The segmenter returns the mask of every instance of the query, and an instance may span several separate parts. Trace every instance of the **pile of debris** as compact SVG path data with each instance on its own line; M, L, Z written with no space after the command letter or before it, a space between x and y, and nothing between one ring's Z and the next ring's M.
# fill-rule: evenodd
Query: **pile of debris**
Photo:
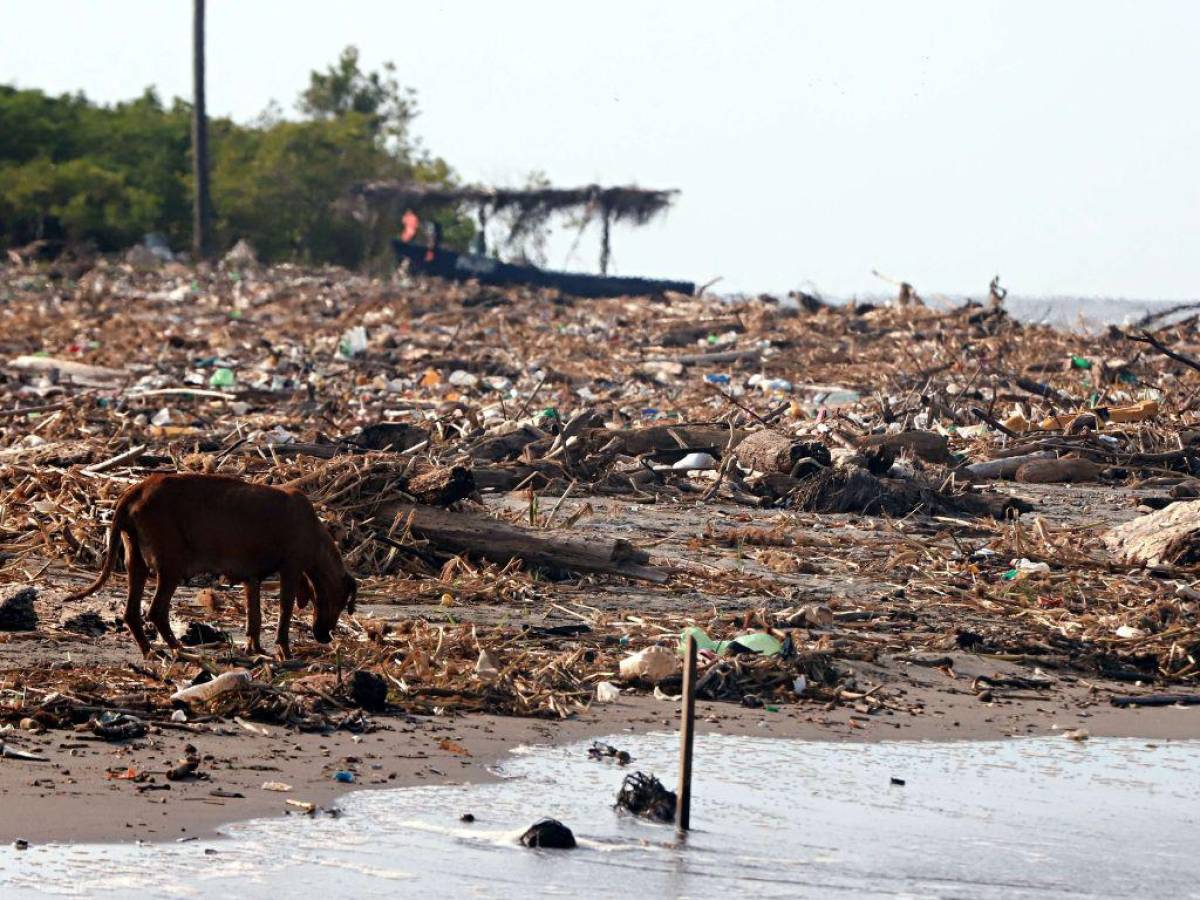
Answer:
M2 580L15 593L0 601L0 717L58 725L86 723L101 710L167 722L180 706L169 697L199 674L245 667L249 681L213 699L201 715L235 715L308 727L363 727L365 712L455 710L565 716L587 703L632 652L672 642L689 626L729 640L753 628L778 639L783 651L712 657L700 678L702 696L740 702L864 702L844 666L953 647L1121 680L1196 680L1196 553L1200 498L1200 364L1189 352L1196 321L1182 320L1150 332L1080 335L1013 321L1001 307L841 306L765 296L731 305L686 295L585 301L550 292L256 265L236 256L216 270L106 263L66 275L21 259L0 272L0 479ZM334 533L371 614L342 620L334 652L308 648L291 664L241 657L227 636L239 627L236 601L177 610L196 624L199 645L168 661L129 667L43 665L31 689L22 634L79 647L117 645L116 607L68 611L77 628L37 611L98 567L115 498L146 474L174 470L216 472L305 489ZM1170 545L1132 551L1126 536L1096 541L1096 521L1115 529L1136 505L1170 510ZM370 705L346 684L356 671L378 679ZM671 691L668 680L628 679L626 689ZM829 615L804 618L816 603Z

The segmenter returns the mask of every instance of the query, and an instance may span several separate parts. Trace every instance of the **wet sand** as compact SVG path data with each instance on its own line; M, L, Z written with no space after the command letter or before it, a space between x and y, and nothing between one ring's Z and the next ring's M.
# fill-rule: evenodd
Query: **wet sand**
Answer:
M194 734L156 728L144 739L116 745L61 731L37 735L6 731L2 737L9 745L46 755L48 763L0 759L0 842L95 842L174 841L211 835L226 823L253 818L305 814L286 801L310 802L326 810L351 790L490 780L489 766L521 744L560 744L591 738L677 729L679 704L647 697L622 697L616 704L594 707L571 720L559 721L473 715L405 719L380 718L381 729L358 737L342 732L329 735L304 734L266 725L269 736L253 734L230 722L209 732ZM878 712L868 717L846 707L830 710L803 702L773 711L706 702L696 704L700 732L811 740L979 740L1052 735L1083 727L1093 736L1138 737L1150 740L1200 738L1200 708L1116 709L1083 684L1069 687L1043 699L1000 699L986 704L965 689L976 669L996 672L995 664L964 654L956 658L954 680L939 672L909 666L905 696L924 711L918 714ZM202 752L207 780L168 782L163 774L181 757L188 742ZM154 774L151 782L110 779L108 771L129 769ZM286 794L262 789L265 782L282 782L294 788ZM341 769L355 773L354 784L337 783L332 775ZM214 790L243 794L241 798L213 797ZM170 790L143 789L169 784Z

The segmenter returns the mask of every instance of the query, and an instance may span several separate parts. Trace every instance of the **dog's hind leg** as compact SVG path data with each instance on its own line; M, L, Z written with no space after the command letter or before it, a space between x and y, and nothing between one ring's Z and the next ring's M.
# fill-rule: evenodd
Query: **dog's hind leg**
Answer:
M171 649L178 649L181 645L171 629L169 618L170 612L170 602L180 580L172 575L165 573L159 569L156 588L149 612L149 616L159 634Z
M144 657L150 654L150 644L145 634L141 609L141 602L148 574L147 567L138 548L128 535L122 535L123 539L128 577L128 589L126 605L124 613L124 621Z

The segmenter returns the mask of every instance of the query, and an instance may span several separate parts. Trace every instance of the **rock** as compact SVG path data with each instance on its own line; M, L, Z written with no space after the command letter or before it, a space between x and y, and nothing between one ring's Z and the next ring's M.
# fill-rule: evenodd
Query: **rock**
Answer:
M675 793L665 788L657 778L639 771L627 775L623 781L616 800L615 806L637 816L665 823L674 821L677 803L677 797Z
M108 624L102 616L93 610L86 610L81 612L71 613L65 610L60 618L60 627L69 632L94 637L102 635L109 630Z
M230 639L229 634L218 627L208 623L194 620L189 622L186 630L179 640L186 646L197 646L218 643L228 643Z
M30 585L5 587L0 593L0 631L32 631L37 629L38 619L33 604L38 595L37 589Z
M520 836L520 841L523 846L531 848L556 849L573 849L577 846L573 833L567 826L556 820L547 818L536 823Z
M353 672L349 680L349 693L352 700L363 709L372 712L379 712L385 710L387 703L388 686L384 678L376 673L364 669L360 669Z

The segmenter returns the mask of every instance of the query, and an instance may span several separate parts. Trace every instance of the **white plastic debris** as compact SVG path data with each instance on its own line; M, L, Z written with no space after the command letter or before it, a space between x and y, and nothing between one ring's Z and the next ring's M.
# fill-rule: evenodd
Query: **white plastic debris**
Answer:
M156 412L152 417L150 421L152 425L161 427L169 424L172 420L171 410L167 407L163 407Z
M447 379L449 384L458 387L476 387L479 383L479 377L471 373L460 369L452 372Z
M616 701L620 695L621 689L606 680L596 685L596 701L602 703L608 703Z
M171 721L177 723L187 723L187 716L185 710L177 709L172 714L170 718Z
M485 649L481 649L475 668L475 673L478 678L485 681L492 681L499 677L499 667L498 663L492 655Z
M796 696L802 696L807 688L808 683L805 675L801 674L794 679L793 686L793 691Z
M345 330L338 344L338 355L344 358L352 358L365 352L367 348L367 334L365 328L361 325Z
M673 674L678 670L679 661L676 655L664 647L654 646L637 652L623 659L620 664L620 674L623 679L641 679L656 682Z
M1027 574L1048 574L1051 570L1049 565L1044 562L1034 562L1026 558L1020 558L1011 560L1012 567L1020 573Z
M269 431L265 432L264 436L267 444L278 445L288 444L295 441L296 435L282 427L281 425L277 425Z
M711 454L704 452L692 452L673 464L672 469L677 470L711 470L717 468L717 461Z

